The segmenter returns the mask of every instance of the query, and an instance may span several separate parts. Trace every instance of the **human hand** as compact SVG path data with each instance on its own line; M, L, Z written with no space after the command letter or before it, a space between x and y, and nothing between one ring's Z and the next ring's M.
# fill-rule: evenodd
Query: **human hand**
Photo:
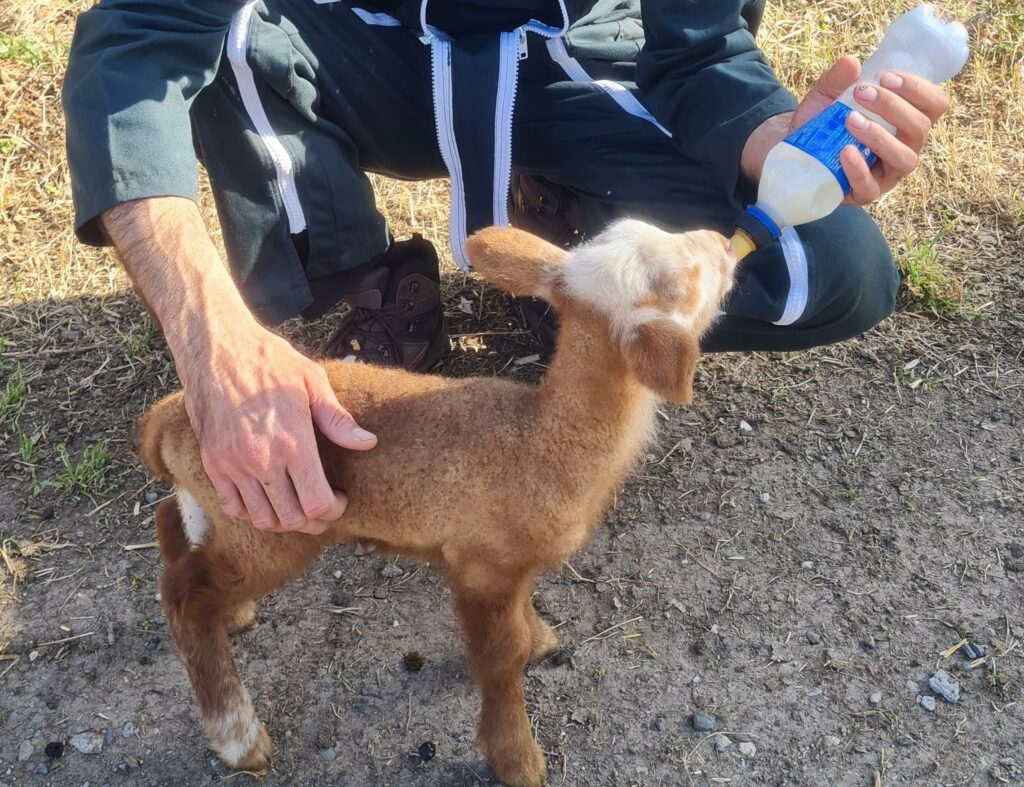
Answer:
M876 200L891 189L904 177L914 170L931 126L949 109L950 101L942 88L920 77L899 70L881 73L878 86L868 83L857 86L853 94L857 103L895 128L895 134L854 109L846 118L846 127L852 136L870 148L878 157L870 167L859 151L851 145L841 151L840 162L852 188L845 201L849 204L865 205ZM789 131L795 130L824 110L860 77L860 65L853 57L842 57L821 76L792 116Z
M331 489L320 461L313 424L333 443L352 450L367 450L376 446L376 437L360 427L339 403L321 366L300 354L284 340L254 322L209 333L217 338L195 356L178 362L185 389L186 408L200 445L201 457L225 514L249 520L259 530L319 534L343 514L347 501L343 493Z

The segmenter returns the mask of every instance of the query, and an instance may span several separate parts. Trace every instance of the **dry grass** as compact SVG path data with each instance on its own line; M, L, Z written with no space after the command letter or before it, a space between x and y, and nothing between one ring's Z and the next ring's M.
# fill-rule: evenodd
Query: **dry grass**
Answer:
M0 12L0 367L4 385L16 382L26 398L0 426L4 446L0 469L30 476L38 491L37 473L57 475L65 461L79 463L91 447L73 442L92 421L91 406L108 404L112 434L158 390L174 380L151 325L138 308L125 276L109 253L78 245L71 230L72 212L64 152L59 90L75 15L90 4L85 0L35 0L6 6ZM952 113L936 128L921 167L899 190L873 209L906 271L906 311L984 315L1012 273L1006 263L1024 258L1024 193L1019 176L1024 169L1024 81L1022 37L1024 15L1016 0L957 2L947 6L960 19L971 20L973 57L953 87ZM771 4L762 31L763 45L785 81L799 93L841 52L868 53L887 20L911 3L788 2ZM530 344L496 295L448 266L446 288L460 352L446 371L498 371L508 365L507 353ZM416 229L432 239L447 258L447 195L445 182L404 183L374 178L380 203L398 237ZM80 383L44 405L34 399L49 369L83 361ZM314 342L329 328L324 325L286 327L303 341ZM211 201L204 188L202 205L211 226L215 226ZM54 409L61 414L61 435L51 434ZM63 459L57 446L69 445L70 459Z

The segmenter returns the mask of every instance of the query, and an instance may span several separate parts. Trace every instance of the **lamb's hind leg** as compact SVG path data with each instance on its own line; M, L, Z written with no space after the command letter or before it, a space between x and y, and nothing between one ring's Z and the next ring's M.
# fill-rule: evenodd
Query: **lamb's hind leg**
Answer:
M529 658L529 663L536 663L558 650L559 646L559 640L554 628L541 618L536 612L531 600L529 593L527 593L524 606L524 614L530 631L531 647Z
M240 613L252 610L253 598L263 595L301 572L315 556L324 541L308 535L264 533L244 524L228 522L199 545L191 539L189 548L166 567L161 582L161 597L169 631L184 664L198 702L203 726L211 745L226 764L235 769L256 772L266 771L271 761L271 741L258 717L237 672L228 641L228 626L239 623Z
M525 709L522 674L532 649L531 629L523 610L529 601L529 578L521 577L506 581L482 569L473 577L462 575L452 582L456 606L466 632L471 663L481 694L481 710L477 738L497 779L511 787L537 787L545 782L546 766L543 754L533 737Z

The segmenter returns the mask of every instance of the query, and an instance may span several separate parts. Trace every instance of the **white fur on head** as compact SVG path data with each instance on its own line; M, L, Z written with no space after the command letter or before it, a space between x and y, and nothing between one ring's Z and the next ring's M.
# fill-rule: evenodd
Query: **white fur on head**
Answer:
M614 223L589 242L572 251L554 271L570 295L590 305L610 319L614 334L625 338L639 325L658 319L669 319L697 335L707 328L731 283L735 260L730 248L717 234L704 231L672 234L639 220L623 219ZM658 295L680 301L668 310L655 303Z

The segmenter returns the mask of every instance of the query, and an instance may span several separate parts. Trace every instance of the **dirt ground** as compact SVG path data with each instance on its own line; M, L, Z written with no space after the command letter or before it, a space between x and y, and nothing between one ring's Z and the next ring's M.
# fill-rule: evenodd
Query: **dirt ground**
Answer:
M972 65L948 126L937 130L929 167L876 212L901 261L907 279L898 314L862 338L805 353L707 357L700 368L693 408L663 407L660 440L624 489L591 544L575 559L539 582L536 606L558 628L564 650L525 674L527 706L555 785L985 785L1024 783L1024 267L1024 201L1017 186L1022 159L1007 143L1013 101L979 119L963 106L989 84L1015 91L1002 68L1020 62L985 50L987 60ZM6 154L0 200L0 603L0 785L246 785L253 777L228 772L206 748L189 688L161 617L152 509L165 490L150 484L132 453L131 423L150 401L176 384L169 356L110 257L76 248L67 232L67 185L60 169L60 127L54 122L61 53L52 61L3 60L4 138L31 140ZM325 554L305 577L261 602L259 627L234 639L240 671L276 744L268 785L488 785L494 782L473 741L477 703L446 590L428 568L339 547ZM449 269L444 284L456 345L443 374L487 373L537 379L537 347L499 294ZM378 180L378 193L395 226L421 228L444 249L443 184L410 187ZM49 24L65 42L74 4L32 6L32 19L0 15L6 29L44 41ZM960 683L960 700L921 707L937 668ZM973 666L946 650L965 638L985 646L987 656ZM317 326L288 325L297 342L313 347L330 328L330 318ZM792 1L775 21L812 26L815 13ZM920 261L939 264L941 287L918 281ZM95 754L80 753L70 741L91 732ZM695 731L694 713L714 716L714 732Z

